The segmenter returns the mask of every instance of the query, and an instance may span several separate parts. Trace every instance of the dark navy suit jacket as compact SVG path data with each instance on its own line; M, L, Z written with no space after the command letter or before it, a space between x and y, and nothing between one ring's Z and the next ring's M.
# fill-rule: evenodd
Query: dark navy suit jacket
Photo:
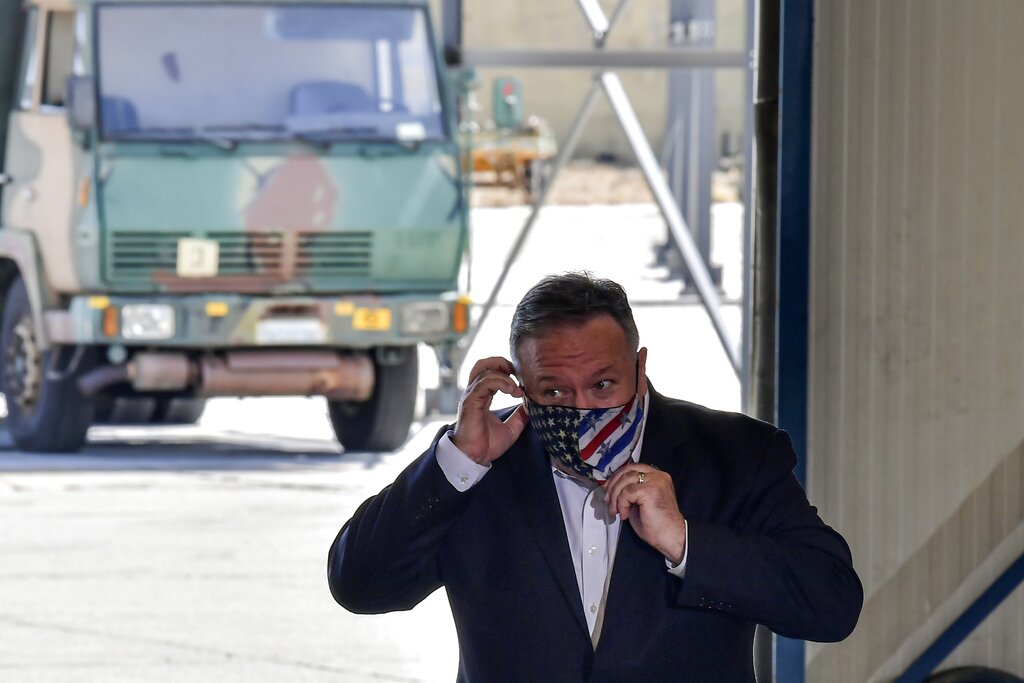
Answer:
M364 502L341 531L329 552L329 582L334 599L352 612L377 613L411 608L442 585L447 589L460 644L459 682L572 682L753 681L752 642L757 622L786 637L832 642L849 636L858 618L864 596L845 540L819 518L792 472L796 459L788 435L765 422L659 396L653 390L640 460L671 474L688 527L689 549L684 579L668 574L663 557L635 534L628 522L623 524L607 595L603 628L596 650L591 643L549 463L534 432L529 427L474 488L460 494L449 484L436 461L433 445L383 491Z

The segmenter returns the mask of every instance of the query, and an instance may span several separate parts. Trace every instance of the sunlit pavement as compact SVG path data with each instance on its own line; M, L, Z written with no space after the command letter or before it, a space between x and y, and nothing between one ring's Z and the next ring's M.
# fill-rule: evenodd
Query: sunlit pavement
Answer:
M457 667L457 645L444 593L439 591L410 612L378 616L352 616L332 602L325 581L326 551L338 530L362 500L384 486L427 446L445 418L431 415L417 423L406 446L397 453L342 453L329 428L324 401L312 398L214 399L197 426L166 428L93 428L85 451L64 456L17 453L0 431L0 681L453 681ZM651 263L652 245L664 239L664 227L652 206L547 208L470 356L505 355L511 307L528 286L547 273L582 267L623 282L634 301L642 342L649 347L648 371L658 391L725 409L739 408L739 386L702 309ZM473 244L473 296L485 300L524 208L477 210ZM725 293L738 297L739 220L735 206L718 206L715 259L725 266ZM424 386L436 384L437 372L429 350L420 351ZM734 304L722 311L737 336L740 308Z

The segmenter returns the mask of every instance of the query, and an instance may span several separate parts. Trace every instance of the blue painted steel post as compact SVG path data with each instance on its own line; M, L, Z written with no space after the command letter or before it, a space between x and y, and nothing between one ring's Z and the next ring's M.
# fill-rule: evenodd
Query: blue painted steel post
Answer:
M778 193L778 271L779 275L777 416L779 425L790 433L798 458L796 475L806 485L808 371L811 131L813 16L812 0L782 0L781 27ZM775 678L781 683L802 683L805 679L805 642L776 637Z

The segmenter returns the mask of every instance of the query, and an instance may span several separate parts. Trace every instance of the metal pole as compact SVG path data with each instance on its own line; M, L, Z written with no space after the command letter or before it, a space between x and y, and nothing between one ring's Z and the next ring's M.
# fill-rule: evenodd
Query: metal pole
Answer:
M669 186L696 241L703 260L716 286L721 286L721 268L711 264L711 176L715 161L714 118L714 73L703 69L677 68L668 73L668 108L664 166L668 175ZM714 49L715 23L714 1L710 0L671 0L669 46L674 50ZM682 277L686 287L693 287L693 281L679 260L679 248L669 232L664 244L658 246L658 262L668 265L670 277Z
M721 314L719 297L701 258L699 251L662 174L661 169L618 77L612 73L603 73L601 77L601 83L632 148L649 186L673 236L679 244L684 260L725 352L735 372L739 375L741 367L738 351L733 344Z
M759 4L758 64L754 110L754 129L758 163L754 180L757 188L754 207L753 259L752 264L752 303L751 412L753 416L772 422L776 421L776 371L777 253L778 109L780 0L765 0Z
M443 52L446 64L450 66L455 66L462 63L463 32L462 15L462 0L442 0L442 18Z
M598 47L603 47L607 34L612 31L618 22L629 3L631 0L620 0L618 4L614 7L610 17L608 20L608 27L597 46Z
M753 269L754 199L756 188L756 176L754 172L757 154L754 144L753 125L754 84L757 65L755 40L758 21L755 0L747 0L746 33L746 43L750 53L751 65L746 74L746 98L743 179L743 259L744 269L742 303L743 307L742 357L743 367L741 378L741 411L747 414L754 414L751 404L753 399L751 366L753 358L752 340L753 298ZM774 679L774 638L770 630L759 623L755 631L753 659L756 683L772 683Z

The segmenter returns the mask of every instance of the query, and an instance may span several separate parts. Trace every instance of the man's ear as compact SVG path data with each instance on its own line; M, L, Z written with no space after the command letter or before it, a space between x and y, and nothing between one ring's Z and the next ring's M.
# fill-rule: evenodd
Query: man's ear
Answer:
M647 379L645 370L646 366L647 352L647 347L641 347L638 352L637 357L637 396L642 398L647 392Z

